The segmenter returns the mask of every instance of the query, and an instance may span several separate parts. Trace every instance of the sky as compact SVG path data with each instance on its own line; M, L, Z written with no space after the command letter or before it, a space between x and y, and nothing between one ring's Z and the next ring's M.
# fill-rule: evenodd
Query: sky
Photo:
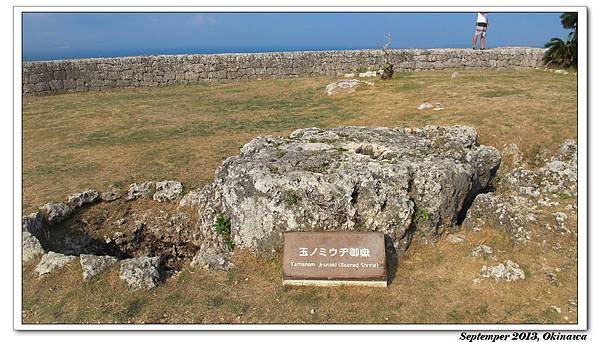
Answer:
M23 60L40 60L160 54L246 52L381 48L386 41L385 36L389 31L392 37L392 48L470 47L477 13L23 13ZM486 47L511 46L525 46L540 47L552 37L564 38L568 33L560 24L559 13L490 13Z

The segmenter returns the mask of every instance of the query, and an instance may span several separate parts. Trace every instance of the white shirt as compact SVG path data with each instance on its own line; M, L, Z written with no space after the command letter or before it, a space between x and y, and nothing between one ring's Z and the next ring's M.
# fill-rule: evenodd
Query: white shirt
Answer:
M481 14L483 13L479 12L477 18L477 23L488 23L487 17L487 13L485 14Z

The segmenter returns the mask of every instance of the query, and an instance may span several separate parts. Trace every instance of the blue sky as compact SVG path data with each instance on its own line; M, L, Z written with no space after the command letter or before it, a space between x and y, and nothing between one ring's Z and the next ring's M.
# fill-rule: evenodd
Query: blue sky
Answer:
M392 48L468 47L472 38L476 13L23 13L23 59L28 60L55 59L173 53L195 53L240 52L379 48L385 43L385 33L390 32L393 38ZM565 37L568 32L561 27L559 13L490 13L490 26L486 46L542 46L551 37Z

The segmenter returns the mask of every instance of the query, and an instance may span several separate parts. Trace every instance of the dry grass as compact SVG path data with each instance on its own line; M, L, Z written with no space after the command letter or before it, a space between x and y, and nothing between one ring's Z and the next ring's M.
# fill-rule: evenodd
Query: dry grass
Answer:
M287 135L296 128L315 126L330 127L341 125L408 126L464 124L477 127L481 143L501 148L508 143L518 143L530 163L541 149L554 150L565 138L576 138L577 112L576 76L531 71L461 71L461 77L451 80L452 71L399 74L393 81L376 81L374 87L361 89L354 93L328 97L323 94L324 87L332 78L311 78L255 81L149 89L131 89L40 97L24 97L23 102L23 213L28 213L47 201L61 200L68 194L90 187L103 190L113 183L127 184L133 181L176 179L193 188L208 183L222 160L237 153L242 145L259 134ZM174 323L463 323L556 323L577 322L576 313L569 310L568 300L577 298L576 234L561 238L561 252L531 242L526 248L513 248L504 234L491 230L466 233L467 242L455 245L442 241L434 246L414 244L399 262L397 275L388 288L290 288L281 286L281 259L265 260L237 251L234 262L238 267L226 273L186 269L153 291L129 293L119 279L117 267L87 284L82 281L80 266L75 263L40 280L32 274L35 261L23 267L23 320L28 323L47 322L89 323L165 322ZM498 262L510 259L522 265L528 275L525 281L512 283L472 282L483 265L492 265L494 261L466 257L470 249L483 241L495 248ZM420 111L415 108L424 101L444 103L444 111ZM560 267L559 285L550 285L544 271ZM561 307L561 315L552 308L552 304ZM576 222L571 222L569 228L576 232Z
M323 94L324 85L333 80L324 78L247 81L235 83L120 90L24 98L23 125L23 212L28 213L49 200L60 200L68 194L89 187L104 189L114 182L126 184L132 181L178 179L191 188L205 184L213 178L214 171L224 158L238 153L241 146L259 134L286 135L298 127L330 127L342 125L395 126L420 126L430 124L463 124L477 127L481 143L501 148L506 143L515 142L530 156L544 148L555 148L564 138L576 138L576 76L533 71L464 71L459 78L451 79L449 71L402 74L390 82L377 81L374 87L360 90L354 93L328 97ZM444 103L444 111L421 111L415 108L424 101Z

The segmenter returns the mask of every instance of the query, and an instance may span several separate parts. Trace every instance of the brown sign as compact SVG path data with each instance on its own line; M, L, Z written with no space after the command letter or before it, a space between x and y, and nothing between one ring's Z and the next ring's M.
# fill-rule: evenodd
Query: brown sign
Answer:
M383 233L375 232L288 232L284 234L283 285L354 285L387 286L386 260L384 238Z

